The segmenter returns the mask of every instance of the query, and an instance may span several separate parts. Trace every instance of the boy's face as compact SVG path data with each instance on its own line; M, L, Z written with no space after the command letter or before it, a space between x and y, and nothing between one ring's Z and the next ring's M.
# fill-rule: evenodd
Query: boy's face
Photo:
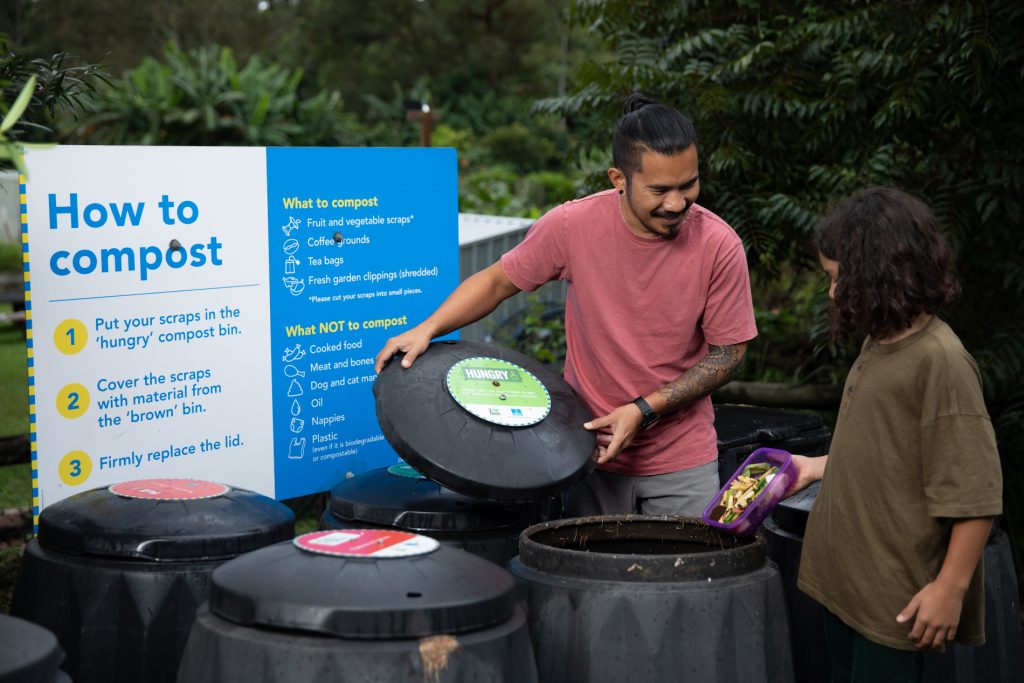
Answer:
M633 232L642 237L672 240L679 234L690 208L695 202L699 194L698 156L696 146L692 145L678 154L664 155L651 151L646 151L642 154L640 167L628 178L617 168L609 169L609 176L616 188L625 192L625 201L620 204L623 217Z
M839 262L829 259L819 252L819 260L824 271L829 275L831 280L828 295L830 299L835 300L835 291L839 275Z

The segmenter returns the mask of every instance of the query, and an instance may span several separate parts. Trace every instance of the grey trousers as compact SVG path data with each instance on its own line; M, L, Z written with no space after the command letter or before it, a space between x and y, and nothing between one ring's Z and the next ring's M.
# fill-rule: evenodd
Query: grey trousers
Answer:
M717 460L694 468L658 475L639 476L618 474L597 469L583 480L572 487L567 494L565 516L570 517L619 514L668 515L701 516L706 506L716 495L720 486Z

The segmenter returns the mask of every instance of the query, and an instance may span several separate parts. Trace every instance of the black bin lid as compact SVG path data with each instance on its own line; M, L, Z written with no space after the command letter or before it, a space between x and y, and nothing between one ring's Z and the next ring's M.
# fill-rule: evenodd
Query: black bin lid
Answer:
M778 503L772 512L772 518L781 528L795 535L802 536L805 532L808 518L812 507L820 489L820 482L814 482L810 486Z
M808 431L821 429L825 424L819 415L752 406L724 404L715 406L715 428L717 435L719 451L755 444L765 445L790 439Z
M454 492L427 478L408 465L397 465L363 472L343 481L332 490L329 506L330 512L339 519L427 532L472 532L520 529L543 520L548 509L548 501L544 500L519 503L505 503L476 499Z
M294 513L286 506L260 494L215 483L186 479L152 479L93 489L65 499L43 509L39 518L38 542L48 549L68 554L156 561L210 560L232 557L294 536Z
M243 555L220 566L212 573L209 603L212 611L220 617L242 625L310 632L342 638L369 639L413 638L469 632L506 622L515 609L514 580L510 573L491 562L461 550L439 544L436 540L399 530L355 529L314 532ZM357 556L331 556L320 552L356 552ZM299 544L312 545L318 552L300 549Z
M0 613L0 681L7 683L46 683L52 681L67 680L58 669L64 654L54 634L45 628L25 620Z
M495 500L535 500L558 493L590 473L596 463L595 435L581 426L593 417L571 387L559 376L538 362L514 351L481 342L435 342L407 369L401 367L397 357L380 372L373 386L378 420L390 445L413 467L448 488L471 497ZM505 426L474 415L456 401L445 382L454 364L472 359L495 360L512 364L529 372L543 385L550 397L550 412L537 423L527 426Z

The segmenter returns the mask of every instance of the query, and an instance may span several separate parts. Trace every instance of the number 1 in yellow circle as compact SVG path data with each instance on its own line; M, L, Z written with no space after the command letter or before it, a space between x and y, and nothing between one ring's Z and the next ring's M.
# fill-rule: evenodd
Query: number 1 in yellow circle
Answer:
M81 351L85 346L88 340L88 332L83 322L76 319L66 319L57 325L53 335L55 347L62 353L68 355L72 355Z

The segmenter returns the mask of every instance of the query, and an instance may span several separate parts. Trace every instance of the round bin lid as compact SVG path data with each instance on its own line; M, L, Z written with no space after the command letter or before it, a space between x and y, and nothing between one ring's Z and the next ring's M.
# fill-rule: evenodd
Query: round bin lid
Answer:
M772 519L784 530L803 537L810 512L820 488L820 482L815 482L796 494L779 502L772 512Z
M481 629L506 621L515 610L514 581L510 573L489 561L422 536L394 530L348 529L317 532L252 552L221 565L213 572L209 603L212 611L224 619L243 625L313 632L346 638L391 639L461 633Z
M294 514L289 508L263 495L214 483L179 479L163 479L129 482L90 490L65 499L43 509L39 518L38 540L45 548L69 554L160 561L204 560L231 557L292 537L294 533Z
M45 628L25 620L0 613L0 681L15 683L44 682L67 680L58 669L64 654L54 634Z
M331 491L330 511L336 518L427 532L469 532L508 529L520 529L545 519L549 501L544 500L521 503L502 503L471 498L445 488L419 473L407 464L363 472L342 482Z
M378 420L389 443L411 465L445 487L471 497L498 500L534 500L560 492L588 474L596 464L595 435L582 427L592 416L567 382L538 362L513 351L481 342L434 342L408 369L402 368L397 358L384 367L373 386Z

